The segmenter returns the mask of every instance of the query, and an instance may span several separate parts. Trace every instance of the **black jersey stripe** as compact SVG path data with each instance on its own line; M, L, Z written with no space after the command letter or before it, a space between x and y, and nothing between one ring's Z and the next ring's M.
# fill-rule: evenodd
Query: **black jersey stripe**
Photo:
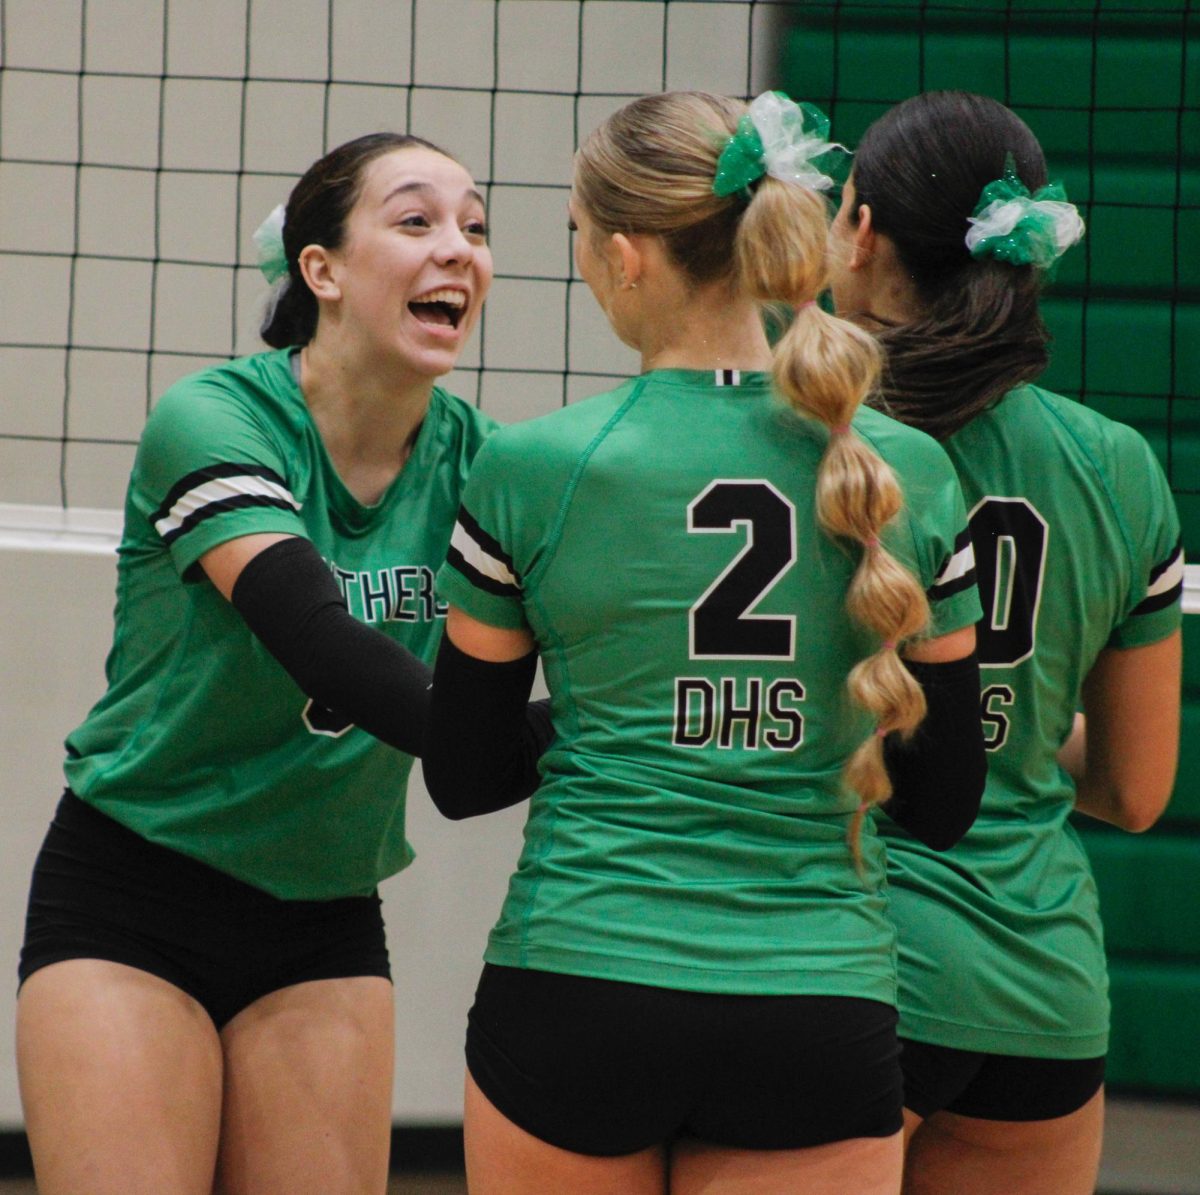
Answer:
M1131 616L1138 616L1152 613L1170 606L1182 598L1184 578L1184 564L1182 542L1178 541L1168 557L1150 571L1145 597L1131 612Z
M976 569L972 568L966 572L946 582L933 585L926 590L927 599L931 602L942 601L975 585L976 581Z
M518 571L514 568L512 557L497 540L481 527L464 505L459 507L458 522L476 543L490 556L501 562L516 576Z
M520 598L522 591L519 586L507 583L488 576L477 569L467 560L457 548L452 545L447 550L447 563L458 571L477 588L501 597L512 598Z
M208 503L191 514L176 527L162 535L163 543L168 546L186 534L199 524L215 516L229 511L257 507L269 507L294 512L296 507L287 501L263 495L240 495L232 498L219 500Z
M217 463L189 473L173 486L160 506L151 517L151 522L156 523L168 516L175 505L184 495L210 481L236 476L256 476L277 484L284 489L288 489L287 481L272 470L262 465L242 463Z
M1183 592L1183 581L1181 580L1178 584L1160 593L1147 597L1131 611L1131 616L1140 616L1150 614L1166 608L1181 600Z
M1182 542L1180 538L1176 543L1169 555L1158 565L1153 568L1149 575L1148 588L1153 588L1156 581L1173 566L1182 555Z
M933 584L925 591L929 601L944 600L976 584L976 571L973 546L969 530L965 527L955 539L952 549L939 564Z

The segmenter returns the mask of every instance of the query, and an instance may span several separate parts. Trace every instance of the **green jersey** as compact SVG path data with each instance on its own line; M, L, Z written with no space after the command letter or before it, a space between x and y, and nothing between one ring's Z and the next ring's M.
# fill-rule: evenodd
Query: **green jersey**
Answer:
M145 427L128 490L119 560L114 642L106 664L108 691L67 741L66 779L78 796L155 843L181 852L286 899L322 899L368 892L412 859L404 828L406 782L413 760L308 700L196 563L206 551L232 538L255 533L283 533L309 538L333 571L351 612L427 660L435 652L446 610L435 597L434 574L446 552L468 467L493 424L471 407L435 388L410 459L378 504L366 507L351 495L335 472L293 373L288 350L233 361L182 379L161 398Z
M859 553L820 531L814 515L815 476L829 433L782 404L762 372L658 370L582 403L496 433L476 458L439 594L489 626L531 629L540 648L558 740L543 758L543 782L531 802L521 858L484 956L493 963L700 991L839 994L895 1001L893 932L886 915L880 845L870 832L864 842L865 879L856 875L844 834L858 799L841 786L841 767L873 727L846 699L846 673L879 645L845 614L846 593ZM907 494L907 510L886 533L887 542L929 589L937 634L973 623L979 610L961 492L949 462L934 441L872 411L861 411L854 427L897 471Z
M944 855L931 851L881 816L880 828L887 838L891 906L899 930L901 1033L914 1039L967 1050L1053 1058L1092 1058L1107 1052L1107 981L1097 893L1083 849L1068 820L1075 788L1055 757L1071 729L1083 681L1101 649L1150 645L1180 626L1183 569L1178 520L1165 478L1146 442L1131 429L1035 386L1022 386L944 442L968 499L984 614L979 627L983 720L989 751L989 776L980 815L964 840Z

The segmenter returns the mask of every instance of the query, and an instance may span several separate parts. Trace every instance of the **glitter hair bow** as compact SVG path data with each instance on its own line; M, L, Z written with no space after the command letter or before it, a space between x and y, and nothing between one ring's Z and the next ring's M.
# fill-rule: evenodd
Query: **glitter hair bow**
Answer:
M258 250L258 266L269 283L273 284L288 273L289 269L283 241L283 231L285 216L285 206L279 203L268 215L253 234L253 240Z
M1064 252L1082 238L1085 225L1075 206L1067 201L1065 190L1060 183L1047 184L1032 195L1018 177L1011 155L1007 158L1003 177L984 186L964 241L973 257L988 255L1015 265L1032 264L1044 269L1051 267Z
M725 144L718 161L712 190L721 197L743 192L748 196L750 185L766 174L783 181L818 190L826 190L834 185L834 180L816 161L836 150L848 152L845 147L828 141L829 120L817 107L807 103L797 104L781 92L764 92L754 100L739 121L736 131Z

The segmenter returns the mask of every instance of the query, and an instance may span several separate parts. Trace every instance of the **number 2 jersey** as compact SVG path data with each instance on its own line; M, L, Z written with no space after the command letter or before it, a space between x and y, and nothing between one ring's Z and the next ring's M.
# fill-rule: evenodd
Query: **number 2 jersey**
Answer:
M1097 894L1083 847L1068 820L1075 788L1055 757L1071 729L1083 681L1101 649L1151 645L1180 627L1183 568L1178 519L1165 477L1145 440L1133 430L1069 400L1029 385L1018 388L944 442L966 493L984 615L978 629L984 729L989 751L989 776L980 814L967 836L948 853L936 855L881 815L878 825L886 837L892 912L899 930L901 1036L965 1050L1053 1058L1088 1058L1106 1053L1108 1028L1107 980Z
M413 760L308 700L196 564L207 550L240 535L274 532L307 537L327 561L352 613L429 661L435 652L446 610L435 599L433 574L445 556L468 467L494 422L436 387L407 465L375 506L358 503L337 476L294 376L292 357L286 349L235 360L184 378L165 393L148 419L131 477L119 552L114 642L106 664L108 691L67 740L66 776L76 795L153 842L172 848L283 898L320 899L366 893L413 858L405 833L405 788Z
M856 874L845 836L857 799L841 787L842 764L873 726L846 698L847 672L879 644L848 620L844 599L860 550L827 537L814 520L815 477L829 434L776 398L767 374L666 369L650 372L606 394L496 433L476 458L447 564L439 574L439 595L488 625L533 630L550 690L557 741L543 758L543 782L531 800L523 851L484 957L492 963L701 991L774 994L819 993L895 1001L893 931L887 918L879 844L867 830L864 880ZM853 426L896 470L906 493L907 509L884 536L929 592L936 635L972 624L979 610L961 492L947 457L932 439L865 409Z

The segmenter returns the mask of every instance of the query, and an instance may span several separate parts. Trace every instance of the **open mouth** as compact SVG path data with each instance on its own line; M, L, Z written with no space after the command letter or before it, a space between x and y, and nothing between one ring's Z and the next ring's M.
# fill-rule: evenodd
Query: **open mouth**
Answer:
M410 302L408 306L418 320L427 324L457 328L465 313L467 300L465 292L450 287L429 292Z

